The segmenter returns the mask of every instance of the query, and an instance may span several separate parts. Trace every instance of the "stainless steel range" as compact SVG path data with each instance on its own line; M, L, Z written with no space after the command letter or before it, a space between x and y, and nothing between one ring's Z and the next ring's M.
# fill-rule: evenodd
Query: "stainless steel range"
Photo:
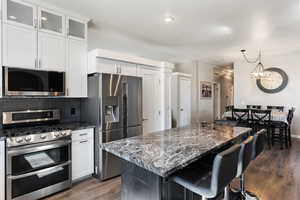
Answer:
M7 148L6 165L6 179L7 185L6 196L7 200L32 200L39 199L67 188L71 187L71 130L65 129L59 126L60 114L59 110L26 110L28 111L3 112L3 131L7 138L6 144Z

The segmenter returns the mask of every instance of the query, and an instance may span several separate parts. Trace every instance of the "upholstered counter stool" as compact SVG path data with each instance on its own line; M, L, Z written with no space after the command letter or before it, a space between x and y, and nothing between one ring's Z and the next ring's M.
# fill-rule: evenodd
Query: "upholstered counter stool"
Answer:
M188 167L182 170L173 176L172 179L174 182L182 186L186 189L198 195L202 195L202 200L206 200L209 198L214 198L218 196L224 190L224 199L229 200L229 185L236 176L238 165L239 157L239 153L241 148L241 144L236 144L228 149L216 155L213 162L212 169L207 166L202 166L190 168Z
M243 197L247 200L259 200L259 199L254 193L250 192L245 189L245 178L244 173L246 169L250 163L251 160L254 160L264 151L266 134L266 130L261 130L254 134L254 135L251 142L251 138L248 138L246 141L245 140L241 146L240 160L237 174L240 178L241 193Z

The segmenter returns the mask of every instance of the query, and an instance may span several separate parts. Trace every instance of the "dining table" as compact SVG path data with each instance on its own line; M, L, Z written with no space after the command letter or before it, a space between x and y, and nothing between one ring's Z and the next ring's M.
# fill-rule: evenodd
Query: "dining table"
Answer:
M174 200L185 199L185 190L180 186L173 182L171 178L175 173L196 162L198 162L206 156L213 152L217 152L228 145L239 143L252 134L252 128L221 126L215 125L204 127L200 124L195 124L181 128L177 128L151 133L144 134L139 136L123 139L103 144L101 148L122 160L121 191L121 200ZM190 199L200 199L198 197Z
M288 120L287 122L288 116L288 112L284 111L275 110L271 110L271 121L280 122L282 122L288 124ZM224 112L224 113L222 117L224 119L233 117L232 116L232 111L228 111ZM250 112L251 114L251 109ZM247 117L246 115L245 118Z

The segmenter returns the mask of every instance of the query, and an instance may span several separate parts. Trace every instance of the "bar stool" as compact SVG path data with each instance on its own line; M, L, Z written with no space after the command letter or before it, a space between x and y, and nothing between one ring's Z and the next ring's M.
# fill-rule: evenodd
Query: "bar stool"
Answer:
M241 144L241 150L239 156L239 163L238 167L237 176L240 180L240 188L242 196L246 198L247 197L245 187L245 171L249 165L252 159L253 145L253 143L254 139L252 135Z
M182 186L188 190L192 192L202 196L202 200L207 200L207 198L214 198L218 196L224 189L225 192L224 199L227 200L229 199L229 195L228 186L235 177L237 172L239 157L239 153L241 148L241 144L236 144L230 148L216 155L213 162L212 171L208 166L199 167L201 166L195 167L191 169L188 167L179 172L172 177L172 180L176 183Z
M252 147L252 150L251 159L254 160L264 151L265 146L266 130L259 130L254 136ZM248 199L252 199L259 200L259 198L254 194L248 191L244 190L244 192L243 196L245 196L246 200Z

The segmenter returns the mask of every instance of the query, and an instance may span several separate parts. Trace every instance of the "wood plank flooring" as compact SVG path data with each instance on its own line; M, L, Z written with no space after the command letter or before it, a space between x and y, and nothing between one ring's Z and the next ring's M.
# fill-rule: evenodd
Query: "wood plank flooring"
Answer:
M300 140L294 140L292 148L289 150L281 150L275 147L271 150L266 150L256 161L252 162L246 173L246 189L257 194L260 200L300 200ZM74 185L72 189L55 195L45 200L120 200L120 185L121 181L119 177L105 182L100 182L94 179L90 179L81 183Z

